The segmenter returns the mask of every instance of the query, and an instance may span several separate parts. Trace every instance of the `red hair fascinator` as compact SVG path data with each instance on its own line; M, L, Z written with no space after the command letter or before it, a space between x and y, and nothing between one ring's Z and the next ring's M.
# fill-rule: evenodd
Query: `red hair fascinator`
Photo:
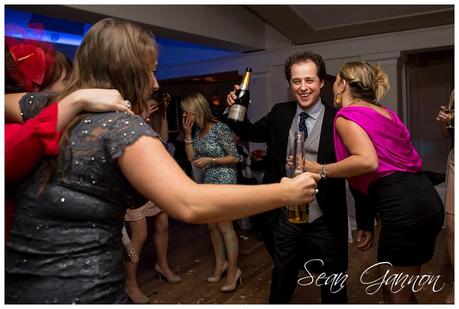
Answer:
M47 54L54 52L52 45L27 38L27 35L23 29L14 25L8 25L8 29L11 33L13 31L21 33L24 39L20 40L12 37L7 37L5 41L16 68L9 66L6 67L7 71L6 73L20 85L26 91L37 91L42 84L45 78L46 72L50 64L47 58ZM43 25L29 25L30 28L33 28L38 31L43 29ZM41 39L37 35L35 32L36 39Z
M36 84L41 85L44 79L46 70L46 65L45 54L42 48L35 45L29 44L19 44L10 47L9 50L19 70L29 79Z

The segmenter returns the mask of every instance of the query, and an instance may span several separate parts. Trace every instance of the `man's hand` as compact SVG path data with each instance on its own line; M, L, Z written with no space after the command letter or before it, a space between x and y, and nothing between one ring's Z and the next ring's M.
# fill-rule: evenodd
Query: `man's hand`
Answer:
M226 101L228 106L234 105L236 98L237 100L236 91L240 89L240 86L238 85L234 85L234 90L230 92L227 96L227 101Z
M358 230L357 239L357 248L362 251L365 251L371 248L372 247L373 237L373 233L368 231L360 230Z

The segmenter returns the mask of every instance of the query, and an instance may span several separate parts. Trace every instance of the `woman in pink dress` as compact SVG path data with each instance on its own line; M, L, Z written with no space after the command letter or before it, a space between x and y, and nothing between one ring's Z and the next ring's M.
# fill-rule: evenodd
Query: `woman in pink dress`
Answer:
M379 67L363 62L349 62L344 65L338 75L333 87L336 107L341 108L335 118L334 138L337 163L322 165L310 161L306 161L306 170L320 173L322 178L331 177L346 177L351 187L359 192L369 210L378 215L381 223L381 228L378 251L378 262L384 262L380 269L385 276L404 274L413 278L420 273L421 265L429 261L434 254L435 240L444 222L444 212L441 200L429 179L422 172L422 161L420 156L412 145L409 132L406 127L392 110L382 106L379 102L389 89L388 76ZM399 283L384 285L383 294L386 303L407 303L416 301L410 283L404 287ZM359 235L363 249L371 248L372 234L367 233Z

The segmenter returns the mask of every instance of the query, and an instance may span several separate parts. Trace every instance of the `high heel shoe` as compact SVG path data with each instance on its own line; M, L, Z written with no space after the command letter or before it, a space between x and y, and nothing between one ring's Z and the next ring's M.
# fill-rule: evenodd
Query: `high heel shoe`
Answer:
M167 282L172 283L177 283L181 282L182 279L177 275L175 274L170 275L172 276L166 276L164 272L158 265L159 264L155 264L155 271L157 272L160 279L160 281L163 277Z
M150 299L141 292L140 291L140 295L135 296L130 294L127 288L125 288L125 291L128 296L134 304L145 304L149 303Z
M216 276L211 276L207 278L207 281L210 283L215 283L220 281L221 279L222 274L226 271L228 266L227 261L225 261L218 275Z
M242 277L241 279L242 272L238 267L237 269L235 279L231 284L227 284L222 286L221 289L222 292L229 292L233 291L237 288L238 284L239 283L242 288Z

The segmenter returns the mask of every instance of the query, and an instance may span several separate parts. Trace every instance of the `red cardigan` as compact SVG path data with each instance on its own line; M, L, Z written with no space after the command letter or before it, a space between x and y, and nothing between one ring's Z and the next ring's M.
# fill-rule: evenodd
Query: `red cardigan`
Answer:
M54 103L44 109L35 117L28 120L22 124L11 123L5 125L5 179L7 183L13 183L20 180L33 170L45 155L55 155L58 153L59 141L62 133L56 131L58 112L58 104ZM5 225L5 232L6 238L8 240L14 214L14 199L6 197Z

